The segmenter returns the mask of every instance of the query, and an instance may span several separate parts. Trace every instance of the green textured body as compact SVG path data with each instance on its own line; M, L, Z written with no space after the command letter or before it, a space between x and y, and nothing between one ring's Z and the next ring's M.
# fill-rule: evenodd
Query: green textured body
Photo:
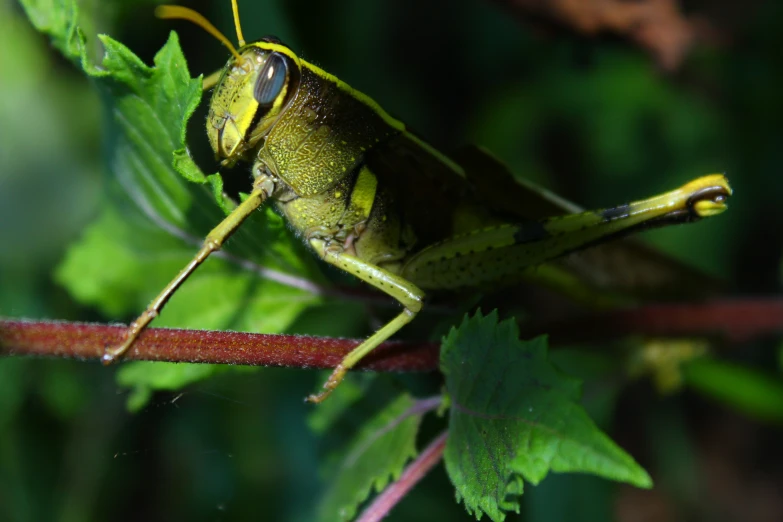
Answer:
M575 223L586 232L563 234L555 225L560 219L541 220L542 213L564 214L564 207L551 203L543 208L527 208L532 192L515 183L499 162L473 149L465 162L456 163L408 132L402 123L392 118L372 100L323 70L303 60L277 41L260 41L239 50L251 67L242 67L232 58L213 95L208 128L226 128L225 121L237 121L240 134L221 147L220 140L212 140L217 154L241 143L227 158L243 157L254 162L254 175L269 175L278 180L272 198L291 226L312 245L315 240L332 252L345 252L406 279L420 288L433 290L496 285L524 278L527 270L594 241L636 227L629 211L599 210L592 221L586 213ZM257 81L258 63L272 52L289 60L287 88L279 94L279 103L261 115L248 87ZM503 187L502 197L486 188L488 179ZM644 214L636 221L649 224L653 215ZM532 206L541 205L539 196Z
M243 139L230 139L230 146L220 146L218 138L212 141L216 151L232 150L235 143L244 141L244 149L253 149L252 158L243 150L244 158L254 161L253 172L257 175L271 175L279 179L274 196L276 206L294 229L306 239L322 239L330 250L347 252L397 274L408 259L428 244L474 226L484 226L503 220L478 218L487 214L477 202L470 202L470 191L461 168L410 134L402 123L392 118L373 102L334 77L298 58L277 43L260 42L239 50L245 56L255 56L261 48L285 53L297 66L295 96L288 91L283 109L263 123L264 133L260 140L256 122L242 128ZM248 101L240 96L243 84L252 82L252 71L230 64L213 95L208 128L225 128L227 121L242 124ZM244 104L239 111L233 106L238 103ZM439 192L443 195L435 199L432 195Z
M322 260L353 275L399 301L404 310L346 356L323 387L326 391L308 398L316 403L326 398L358 361L414 318L422 308L425 292L491 286L527 278L535 268L534 278L576 295L583 292L585 276L547 265L556 258L643 227L693 221L723 212L730 189L724 177L717 174L701 177L673 191L649 199L597 211L574 213L574 206L514 180L503 165L478 149L465 149L452 160L420 140L365 95L298 56L276 40L268 39L242 46L228 62L215 88L207 121L207 135L216 154L228 166L240 160L251 162L254 181L250 195L208 235L201 250L132 325L124 345L106 352L105 361L123 353L186 278L239 227L248 216L269 199ZM646 270L659 287L678 286L681 272L662 262L656 270Z

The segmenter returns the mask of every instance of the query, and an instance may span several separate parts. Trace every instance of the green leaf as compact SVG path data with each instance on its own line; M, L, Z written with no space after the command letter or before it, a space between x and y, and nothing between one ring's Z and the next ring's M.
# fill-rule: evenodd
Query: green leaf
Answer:
M109 206L97 222L89 227L81 241L71 248L55 274L56 279L71 290L72 294L82 302L96 306L109 315L133 314L144 308L146 304L192 256L192 249L164 231L150 224L134 223ZM234 268L224 259L214 259L202 266L171 299L155 325L207 329L229 329L273 333L285 331L303 309L316 301L312 295L286 287L276 282L257 278L254 274ZM129 363L122 366L118 376L120 386L136 388L129 401L129 407L135 411L143 406L153 390L169 390L176 389L219 372L219 367L207 365L174 365L176 371L161 363Z
M318 519L327 522L351 520L356 514L358 506L368 498L372 491L380 492L392 479L396 480L400 475L406 462L416 456L415 440L422 414L412 412L415 402L408 394L402 394L364 423L359 431L341 453L342 457L334 469L330 469L328 475L328 489L323 498L318 511Z
M149 67L125 46L105 35L97 36L105 49L100 67L90 62L74 2L27 1L24 6L37 28L50 36L57 47L93 78L106 105L108 165L112 175L108 185L113 194L101 214L69 252L56 273L56 279L82 303L95 306L111 318L135 316L191 259L204 237L236 204L223 194L221 176L203 174L189 155L185 139L186 124L202 98L202 79L191 79L176 33L172 33ZM223 249L233 257L231 262L212 256L174 295L155 325L213 329L234 329L270 333L284 332L302 310L318 301L312 293L278 281L309 282L319 276L312 257L270 208L252 215ZM132 400L138 408L151 389L170 389L215 372L203 367L185 379L144 380L142 371L126 370L121 384L139 386Z
M142 216L148 223L174 237L192 249L235 205L222 194L222 184L219 175L204 175L188 155L185 139L186 124L201 99L201 79L191 79L175 33L171 33L170 38L154 58L155 67L148 67L126 47L105 35L98 36L106 49L100 69L90 65L81 47L82 64L86 73L96 79L98 87L106 93L110 158L109 163L115 193L111 206L117 208L121 219L131 221L138 227L140 221L130 214ZM269 211L254 213L234 235L225 249L241 261L251 261L255 267L276 270L283 275L294 275L304 280L319 277L312 255L307 254L302 242L291 234L280 217ZM75 10L67 10L73 18L43 26L55 40L63 35L54 34L60 30L75 31ZM139 235L150 233L148 225ZM168 278L177 272L168 270Z
M192 249L164 231L146 222L135 214L128 215L111 206L107 206L100 216L85 230L79 242L71 246L55 274L55 279L69 290L76 299L83 303L97 307L109 317L120 317L132 314L143 308L156 291L165 285L169 277L166 273L176 273L191 256ZM214 269L214 263L208 263L192 277L197 278ZM176 293L172 301L177 299Z
M518 497L523 493L523 479L537 485L550 472L586 472L648 488L652 483L646 472L627 454L598 429L579 403L580 383L557 370L547 359L547 342L545 337L520 342L516 323L509 320L498 324L497 312L484 317L479 313L465 320L444 339L441 355L441 369L446 378L446 386L452 402L450 413L449 436L445 452L446 469L460 499L469 512L479 518L486 513L493 521L503 521L507 511L519 511Z
M30 20L39 31L50 36L53 44L66 58L77 62L82 60L86 57L85 39L77 24L78 10L75 1L41 0L22 0L22 4Z

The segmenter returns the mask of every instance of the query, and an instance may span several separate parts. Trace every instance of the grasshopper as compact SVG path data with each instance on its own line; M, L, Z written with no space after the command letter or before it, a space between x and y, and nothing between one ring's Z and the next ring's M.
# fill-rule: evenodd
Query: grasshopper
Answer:
M497 161L474 148L460 163L444 155L407 130L403 123L391 117L372 99L302 58L273 37L246 44L241 31L236 0L231 0L239 49L195 11L177 6L161 6L157 12L159 17L187 19L201 26L227 46L232 54L215 83L206 125L209 142L223 165L232 165L241 160L252 164L253 185L249 196L209 233L195 257L160 293L130 326L123 344L106 350L103 359L107 364L123 354L193 271L220 247L253 211L270 200L320 259L352 275L399 301L403 310L346 356L323 385L323 391L306 399L320 403L339 385L349 368L415 318L422 309L426 293L509 284L529 277L532 271L556 258L642 228L694 221L724 212L731 190L723 174L702 176L675 190L651 198L600 210L574 213L543 219L526 219L529 190L513 182ZM503 193L482 189L489 184L503 184Z

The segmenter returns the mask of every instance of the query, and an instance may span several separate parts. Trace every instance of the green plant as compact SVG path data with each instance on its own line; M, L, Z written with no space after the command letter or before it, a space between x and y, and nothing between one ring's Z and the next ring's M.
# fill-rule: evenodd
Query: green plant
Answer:
M606 355L561 350L549 357L545 337L521 342L513 321L500 321L496 313L467 316L458 328L439 327L445 334L439 369L445 376L445 391L440 393L438 379L425 379L404 389L396 378L357 376L341 393L311 413L311 426L325 440L341 434L331 461L325 464L329 487L319 511L324 520L353 517L373 490L381 490L402 473L409 460L424 467L434 465L441 451L457 496L470 513L500 520L519 507L524 481L537 485L550 471L591 473L645 487L650 485L649 475L597 427L580 403L580 383L565 372L605 383L604 404L592 404L593 414L611 408L626 376L623 361ZM79 241L72 245L55 278L79 301L112 318L134 314L192 254L192 247L232 204L217 174L204 176L188 154L185 128L201 97L200 80L191 78L175 34L157 54L153 67L147 66L128 49L109 37L100 37L106 54L98 64L91 59L74 4L25 3L30 18L67 58L80 65L100 91L106 110L107 155L111 167L113 196ZM332 323L317 333L356 336L363 334L366 301L334 298L334 287L272 211L256 215L229 245L229 257L210 262L173 300L160 320L170 326L288 332L303 314L326 315ZM238 369L224 367L133 363L119 370L119 383L136 391L130 398L134 409L145 408L154 390L178 390L184 385ZM425 442L432 441L417 460L417 435L423 423ZM757 395L769 405L781 386L773 380L769 391ZM461 311L447 310L443 324L457 324ZM772 406L768 417L780 419L780 411ZM687 375L706 375L692 365ZM303 393L282 390L298 399ZM353 426L345 431L346 418Z

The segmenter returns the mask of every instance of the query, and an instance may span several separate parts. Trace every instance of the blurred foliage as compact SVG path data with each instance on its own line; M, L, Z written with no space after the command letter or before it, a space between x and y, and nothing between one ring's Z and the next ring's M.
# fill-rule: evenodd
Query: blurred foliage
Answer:
M661 248L698 267L724 277L741 294L779 291L783 214L780 210L783 70L783 5L768 1L736 17L722 15L728 37L723 48L699 48L676 75L662 75L644 54L618 41L542 32L520 24L486 1L449 3L274 0L242 3L243 27L248 38L274 33L307 58L361 90L446 152L467 141L484 145L520 173L587 207L601 206L661 191L704 172L727 171L736 191L727 215L697 225L654 231L646 237ZM229 372L175 394L158 393L137 415L127 414L112 370L80 362L0 359L0 520L310 520L325 486L318 470L327 449L354 435L359 425L332 427L327 437L305 429L308 408L300 400L319 378L309 372L265 368L247 375ZM0 167L0 313L4 316L113 321L131 319L187 257L188 247L148 224L149 234L135 238L126 225L144 221L117 183L117 164L109 164L118 137L95 86L36 32L14 0L0 0ZM621 442L651 473L671 509L692 520L732 519L734 496L765 509L754 493L783 480L779 402L781 367L776 345L761 341L721 351L726 362L694 362L685 368L686 392L666 399L655 396L647 382L621 388L612 357L551 355L557 365L585 380L584 404L601 428L612 430ZM175 27L193 75L215 71L227 57L220 45L189 24L153 20L153 2L87 1L81 4L86 33L104 32L124 43L149 64ZM554 475L525 491L518 520L605 520L628 491L592 477ZM361 336L371 329L366 317L378 314L360 304L328 301L294 313L276 329L325 335ZM469 520L440 466L395 510L389 520ZM97 253L107 233L128 242L109 264L98 255L90 273L68 273L69 245L92 238ZM203 132L203 105L188 128L188 144L203 172L217 171ZM232 27L228 2L191 3L230 35ZM226 281L209 281L208 268L203 289L217 307L236 298ZM142 288L122 288L102 305L99 298L123 279L123 269L150 276ZM92 289L96 300L86 305L60 286L65 278ZM166 260L144 259L144 245L159 241L169 246L172 255ZM187 215L195 235L220 213L213 209ZM714 465L718 458L744 485L728 491ZM421 395L437 390L437 379L402 377ZM351 415L380 413L382 405L348 401ZM236 247L262 256L263 238L251 238ZM417 445L423 446L436 431L425 419ZM236 169L225 177L242 188L248 176ZM320 272L307 257L294 256L300 269ZM102 51L94 37L87 55L99 62ZM174 301L161 319L177 324ZM263 319L233 327L263 328Z
M318 520L329 522L336 520L349 521L356 517L359 506L374 492L380 492L392 481L398 479L409 459L417 455L416 438L423 412L408 415L417 402L408 394L404 392L382 408L376 408L376 413L362 423L358 431L339 450L338 457L326 466L323 472L327 485L318 509ZM378 389L369 389L367 393L378 393Z

